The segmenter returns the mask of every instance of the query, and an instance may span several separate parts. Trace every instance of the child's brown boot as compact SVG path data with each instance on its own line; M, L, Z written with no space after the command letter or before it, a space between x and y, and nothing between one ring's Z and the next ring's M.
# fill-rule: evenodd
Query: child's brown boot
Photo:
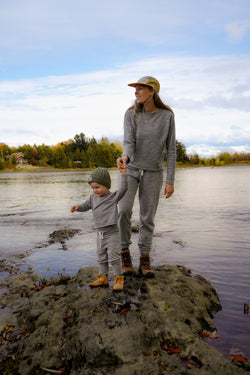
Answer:
M113 289L115 291L121 291L123 290L124 280L124 276L120 275L122 276L117 275L116 277L115 275Z
M94 281L90 283L89 284L90 287L108 287L109 285L109 283L107 275L103 274L98 274L97 279Z
M133 274L134 272L134 270L132 264L130 253L129 249L123 251L121 251L122 267L122 271L124 276L128 276Z
M155 276L153 271L151 270L150 265L150 258L148 254L143 254L140 258L140 260L139 273L146 278L154 278Z

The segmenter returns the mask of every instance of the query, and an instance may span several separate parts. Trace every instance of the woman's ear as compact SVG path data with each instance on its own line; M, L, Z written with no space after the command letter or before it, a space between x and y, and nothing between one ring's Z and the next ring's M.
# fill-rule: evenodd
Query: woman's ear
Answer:
M155 92L155 91L151 86L150 89L152 97L154 96Z

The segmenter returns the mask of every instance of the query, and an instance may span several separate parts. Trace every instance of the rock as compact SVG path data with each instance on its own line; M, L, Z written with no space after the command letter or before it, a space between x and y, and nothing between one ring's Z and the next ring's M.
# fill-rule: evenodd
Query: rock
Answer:
M221 309L220 301L215 290L210 283L200 276L193 277L185 267L165 265L155 268L155 278L148 280L137 277L126 277L124 291L116 293L112 291L112 278L110 278L110 288L89 289L88 283L94 279L98 272L98 267L90 267L80 270L72 279L45 287L38 285L34 275L26 274L20 276L14 275L0 282L0 288L7 288L8 292L1 296L1 304L10 310L1 314L2 331L0 338L4 349L0 359L0 373L7 365L11 370L10 374L30 375L56 373L74 375L123 375L194 374L210 374L237 375L245 373L244 369L233 363L209 345L203 337L202 332L214 332L213 313Z
M75 234L80 232L82 230L78 229L64 229L60 230L57 230L50 234L49 237L50 237L49 244L55 243L56 242L65 243L65 240L67 240L74 236Z
M64 229L60 230L57 230L53 232L49 235L50 238L48 242L48 245L59 242L62 246L62 250L67 250L66 241L73 237L75 234L81 232L81 230L79 229Z

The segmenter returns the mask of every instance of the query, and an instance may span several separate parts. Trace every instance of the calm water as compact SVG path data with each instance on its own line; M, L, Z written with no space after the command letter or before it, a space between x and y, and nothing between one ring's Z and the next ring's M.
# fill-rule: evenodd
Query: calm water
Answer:
M250 304L250 259L249 255L250 245L250 166L235 167L177 169L175 195L166 201L162 195L156 217L156 229L152 254L153 264L181 264L191 269L193 274L200 274L212 283L219 295L224 310L215 315L215 321L220 339L214 340L213 344L225 354L241 352L250 359L250 315L243 315L244 302ZM87 183L89 172L61 172L59 173L30 173L0 174L0 258L16 260L18 254L30 254L24 259L28 264L33 266L36 272L46 276L64 271L72 276L83 266L96 265L95 232L91 212L70 214L69 208L89 196L90 189ZM54 231L67 228L78 229L82 231L66 242L66 247L58 243L48 245L49 235ZM136 245L137 234L133 234L134 243L131 248L135 266L138 266L138 253ZM117 171L112 171L112 191L117 188ZM135 201L133 221L138 223L138 200Z

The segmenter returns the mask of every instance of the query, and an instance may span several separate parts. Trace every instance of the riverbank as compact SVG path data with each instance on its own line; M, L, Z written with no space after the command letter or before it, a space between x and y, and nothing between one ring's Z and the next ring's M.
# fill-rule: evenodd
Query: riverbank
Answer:
M24 164L22 165L18 165L14 168L9 168L1 170L0 169L0 173L18 173L22 172L26 173L31 172L29 173L35 172L39 173L46 172L55 172L76 171L84 171L93 170L89 168L84 168L62 169L56 168L49 166L35 166L28 164ZM230 164L218 165L214 166L210 165L205 165L187 164L179 162L176 163L176 168L182 168L180 169L189 168L213 167L242 166L250 166L250 161L241 161L243 162L239 162ZM111 170L117 168L115 167L112 168L107 168Z
M21 173L19 172L31 173L35 172L40 173L45 172L43 173L50 172L54 172L71 171L84 170L80 168L68 169L60 169L49 166L36 166L28 164L24 164L22 165L18 165L14 168L9 168L1 170L0 169L0 173Z
M117 293L112 291L112 276L109 288L90 289L87 284L96 277L98 270L95 266L82 269L72 278L63 275L57 280L39 280L32 271L20 273L1 264L7 276L0 281L1 301L0 327L1 331L0 338L2 348L0 358L0 373L4 368L5 374L38 375L50 374L79 375L112 375L198 374L211 374L236 375L243 374L250 369L250 364L244 357L236 355L226 358L209 344L207 340L216 340L216 328L213 322L213 313L221 309L220 300L213 286L201 276L192 276L190 271L181 266L166 265L155 267L155 279L146 280L137 276L126 278L124 291Z

